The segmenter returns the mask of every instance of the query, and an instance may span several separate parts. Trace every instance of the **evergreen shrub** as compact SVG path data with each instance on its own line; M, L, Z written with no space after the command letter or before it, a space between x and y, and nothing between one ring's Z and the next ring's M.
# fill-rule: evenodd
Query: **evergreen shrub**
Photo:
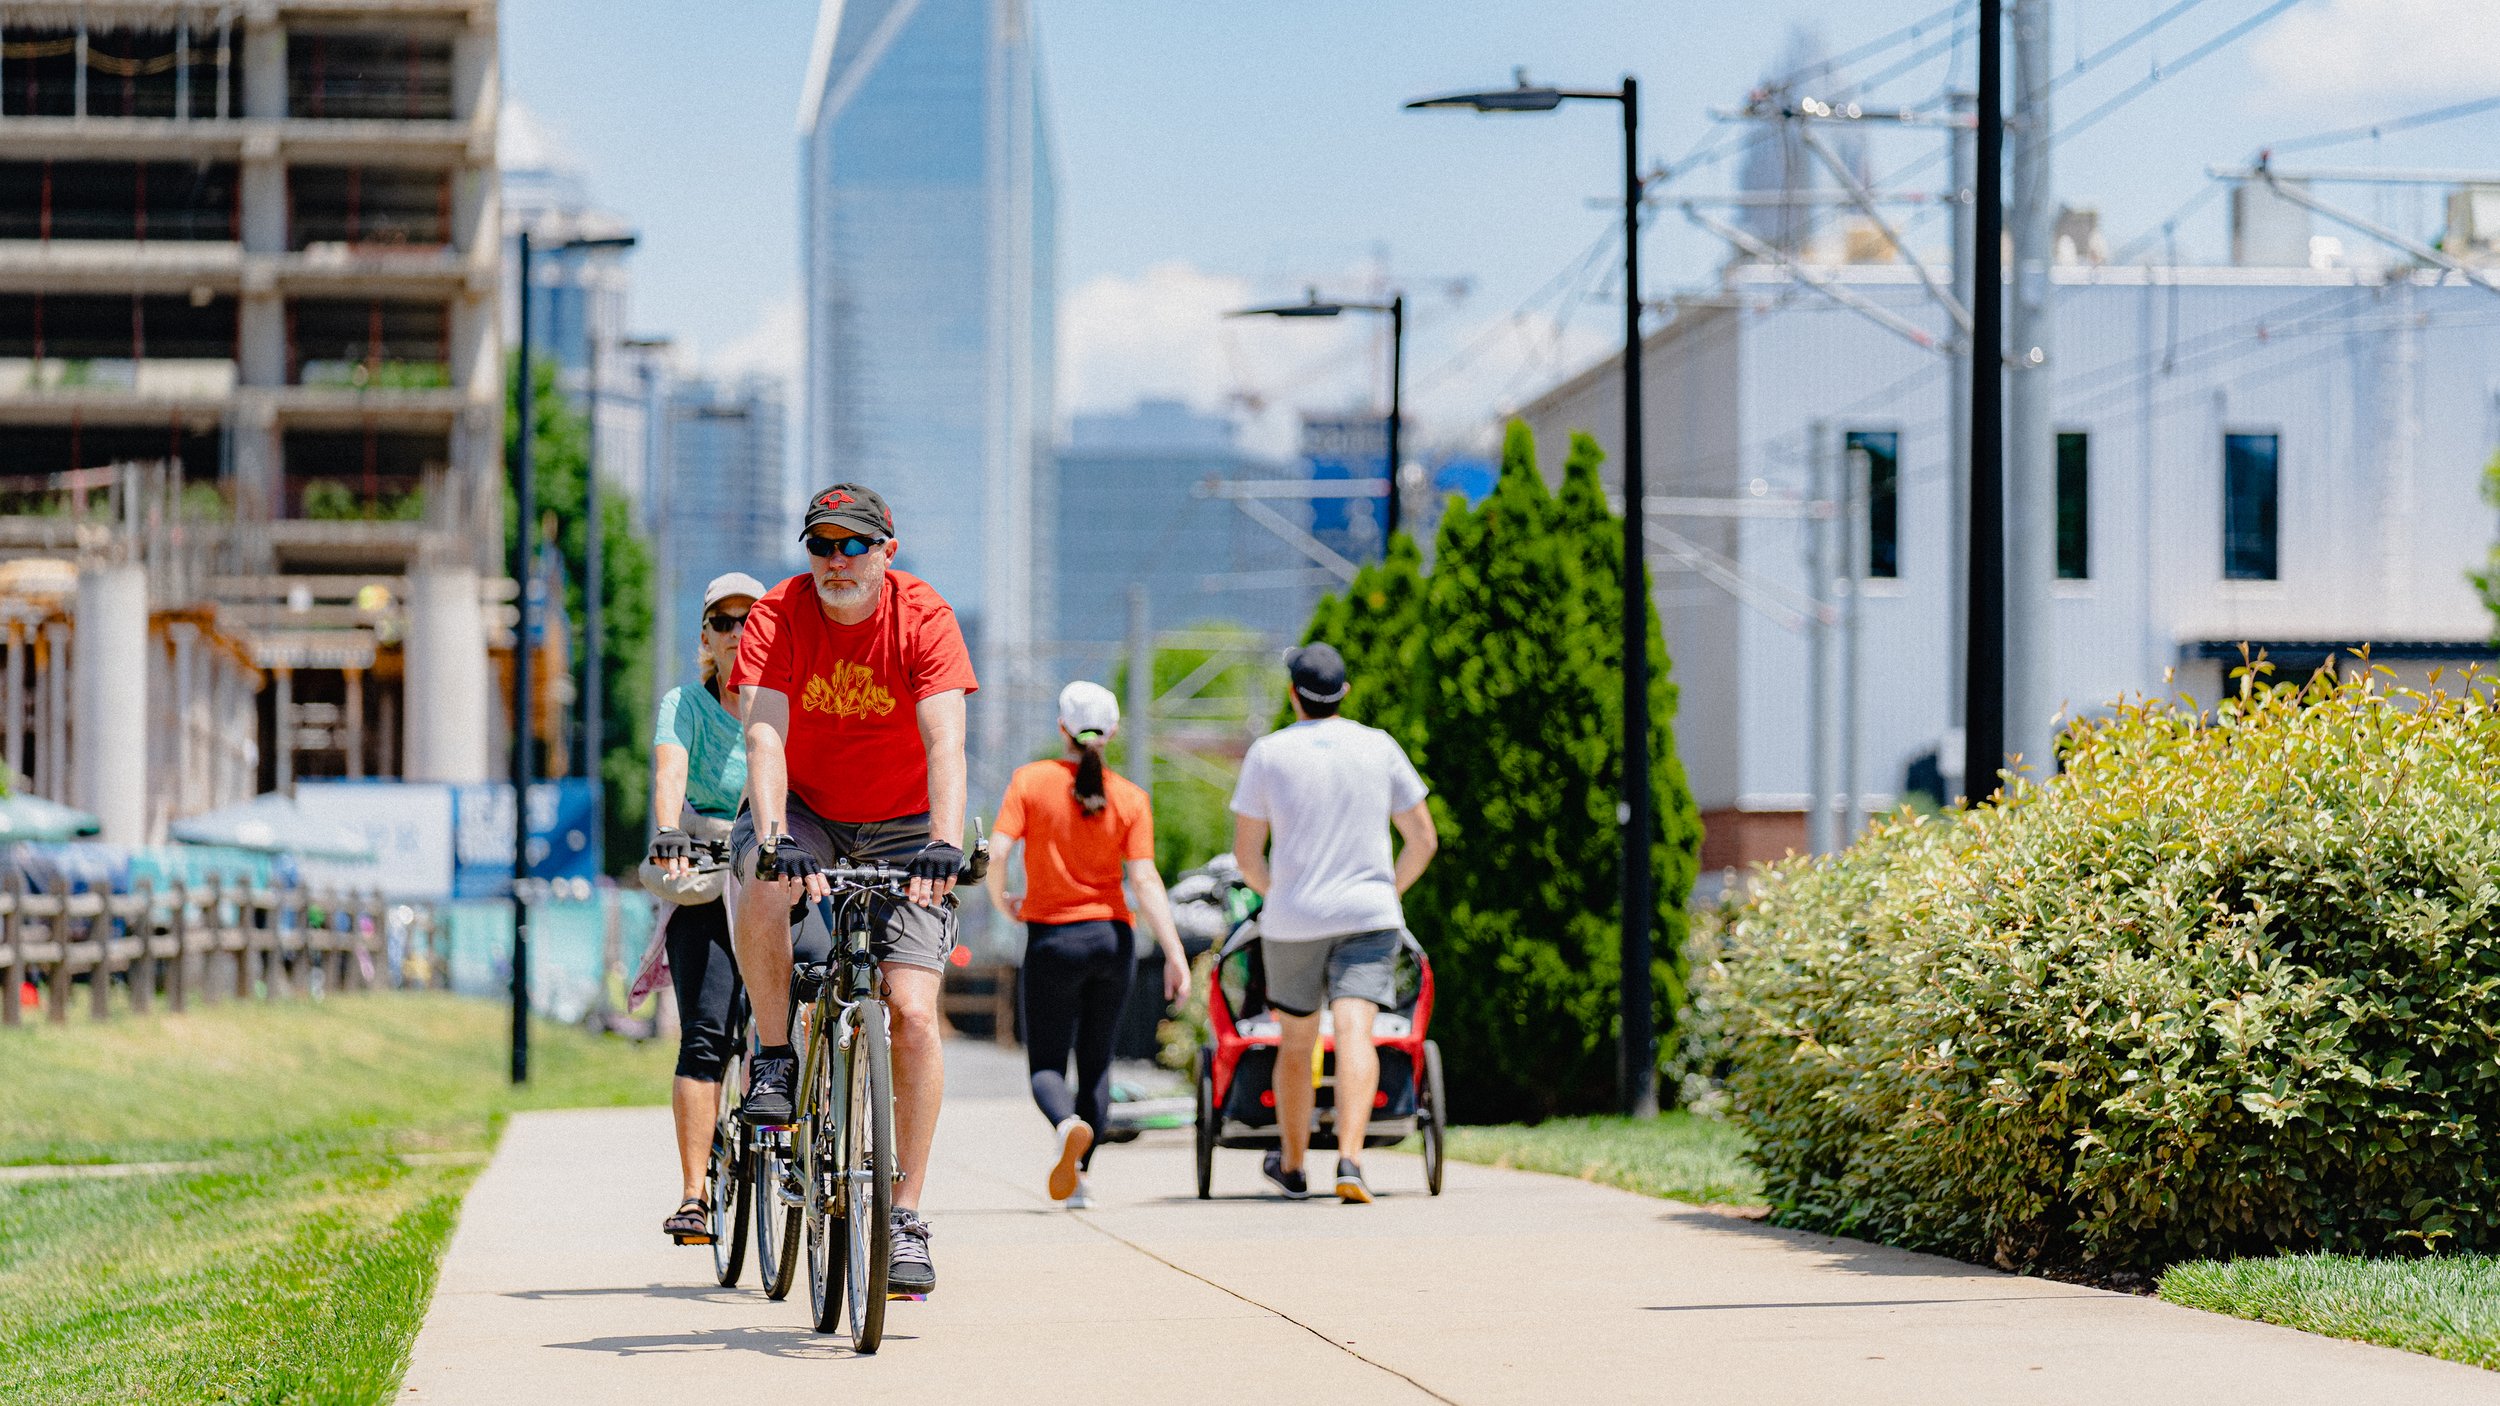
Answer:
M2367 1253L2500 1247L2500 823L2490 781L2500 769L2500 716L2488 685L2417 694L2373 675L2269 686L2259 664L2217 708L2138 703L2072 727L2063 777L2043 786L2014 781L1999 802L1953 817L1896 816L1840 857L1781 865L1696 962L1730 1068L1727 1092L1755 1138L1779 1221L2018 1267L2139 1269L2191 1257L2309 1248Z

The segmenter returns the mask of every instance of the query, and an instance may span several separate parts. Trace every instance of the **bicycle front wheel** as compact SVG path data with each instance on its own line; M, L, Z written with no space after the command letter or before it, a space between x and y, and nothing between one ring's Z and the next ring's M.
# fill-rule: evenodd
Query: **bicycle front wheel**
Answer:
M857 1005L858 1027L846 1080L842 1172L848 1240L849 1306L855 1352L873 1354L880 1346L886 1313L892 1236L892 1191L896 1170L890 1046L884 1003L870 998Z

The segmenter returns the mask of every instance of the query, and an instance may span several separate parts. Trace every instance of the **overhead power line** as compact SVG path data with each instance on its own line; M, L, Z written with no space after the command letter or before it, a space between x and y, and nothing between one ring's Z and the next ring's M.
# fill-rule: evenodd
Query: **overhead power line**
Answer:
M2055 139L2061 142L2089 128L2163 81L2215 53L2297 5L2304 0L2275 0L2262 9L2191 50L2169 65L2156 67L2144 77L2055 133Z
M2500 95L2459 103L2406 116L2272 144L2270 150L2278 154L2313 149L2365 138L2374 138L2500 108Z

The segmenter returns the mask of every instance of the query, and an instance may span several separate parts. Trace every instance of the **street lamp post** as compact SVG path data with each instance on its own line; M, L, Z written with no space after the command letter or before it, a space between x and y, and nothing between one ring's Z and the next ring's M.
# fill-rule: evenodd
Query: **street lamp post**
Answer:
M512 864L514 932L511 954L511 1083L526 1084L529 1076L529 909L524 890L528 874L527 797L531 774L532 658L530 640L536 614L530 591L537 516L534 471L534 381L532 359L532 235L526 228L519 232L517 257L519 369L516 391L518 424L515 466L516 513L513 577L516 584L518 612L513 652L513 725L511 771L515 803Z
M1439 95L1408 102L1407 109L1462 108L1482 113L1549 112L1568 101L1605 101L1621 105L1625 267L1624 308L1621 615L1623 762L1619 796L1621 940L1619 1088L1624 1111L1638 1118L1657 1113L1655 1032L1653 1019L1650 849L1653 826L1649 774L1648 662L1646 654L1647 591L1644 558L1644 472L1639 269L1638 260L1642 183L1637 170L1638 80L1627 74L1618 91L1561 89L1528 83L1524 70L1517 70L1513 88Z
M595 872L604 873L604 782L602 764L604 744L604 543L598 447L598 414L601 395L600 338L593 318L585 315L588 436L587 434L584 499L585 535L584 582L585 616L583 715L584 769L591 788L590 842ZM631 249L639 242L634 235L606 237L575 237L558 246L564 252Z
M529 906L526 895L529 872L529 791L533 774L533 654L530 641L537 624L537 611L531 595L538 535L534 453L534 239L526 227L518 233L517 257L519 372L516 390L518 427L514 472L516 505L514 565L518 611L513 655L514 699L511 769L515 806L512 863L514 930L511 959L511 1082L525 1084L529 1076ZM599 551L596 524L596 450L586 488L594 510L589 538L589 621L597 621ZM550 247L557 252L633 246L633 236L602 239L571 239ZM588 670L595 690L598 669ZM594 622L591 649L598 648Z
M1306 301L1239 309L1226 313L1225 317L1332 318L1351 312L1387 315L1391 322L1390 405L1386 423L1387 495L1382 544L1385 559L1388 541L1402 528L1401 479L1401 453L1404 301L1402 291L1385 303L1321 299L1314 288L1306 291Z

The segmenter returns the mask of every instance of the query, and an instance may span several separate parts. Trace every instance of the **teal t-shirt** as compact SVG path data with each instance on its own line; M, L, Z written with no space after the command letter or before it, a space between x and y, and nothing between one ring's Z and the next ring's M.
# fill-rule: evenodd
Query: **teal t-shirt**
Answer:
M705 816L725 820L734 817L742 798L747 773L743 737L739 724L706 689L697 684L672 688L659 705L653 745L676 745L689 752L688 803ZM664 818L661 823L674 824L673 818Z

